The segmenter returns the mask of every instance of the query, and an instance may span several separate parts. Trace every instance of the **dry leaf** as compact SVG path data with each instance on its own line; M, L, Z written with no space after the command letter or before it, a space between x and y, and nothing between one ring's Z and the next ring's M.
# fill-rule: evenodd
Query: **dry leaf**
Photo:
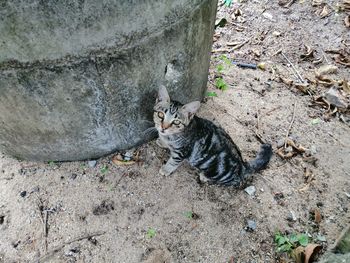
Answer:
M344 65L348 67L350 67L350 57L348 56L342 55L344 54L339 54L335 59L336 62L340 64Z
M285 84L289 86L293 84L293 80L289 79L279 76L280 80Z
M328 5L325 5L323 8L321 14L320 12L320 17L323 18L327 17L331 12L330 7L329 9Z
M345 17L344 22L346 27L350 28L350 15L349 15Z
M305 45L304 46L306 50L306 53L301 55L300 56L301 59L304 60L308 58L313 58L314 56L314 54L315 50L309 46Z
M343 3L343 9L347 11L350 11L350 0L344 0Z
M319 6L323 4L323 0L313 0L312 2L312 6Z
M324 65L315 70L316 77L319 77L323 75L328 74L336 73L338 69L338 67L334 65Z
M305 248L305 258L304 263L311 263L315 260L317 255L320 251L322 247L321 245L317 244L308 244Z
M350 82L348 82L345 78L343 81L342 87L344 92L349 95L350 93Z
M315 209L314 212L314 220L316 224L319 224L321 222L322 218L321 214L319 210L320 209Z
M305 248L301 246L296 247L298 248L293 249L291 253L291 257L295 260L296 263L304 263L305 259Z
M113 157L112 162L114 164L120 166L127 165L131 165L135 163L135 161L127 161L121 160L123 161L116 159L118 158Z

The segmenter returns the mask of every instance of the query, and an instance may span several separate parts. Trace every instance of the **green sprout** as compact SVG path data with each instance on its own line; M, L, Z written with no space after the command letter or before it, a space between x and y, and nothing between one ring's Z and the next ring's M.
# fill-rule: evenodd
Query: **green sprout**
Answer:
M101 173L106 173L108 171L108 167L107 166L103 166L100 170Z
M284 252L291 253L291 251L300 245L301 246L307 246L309 242L309 237L305 234L297 234L293 233L288 236L284 235L279 232L277 232L274 237L274 241L277 247L277 252L281 253Z
M150 228L147 230L146 237L149 238L153 238L156 234L156 230L154 228Z
M225 91L223 90L227 90L227 85L225 81L224 81L222 77L218 77L217 79L216 77L215 85L217 89Z

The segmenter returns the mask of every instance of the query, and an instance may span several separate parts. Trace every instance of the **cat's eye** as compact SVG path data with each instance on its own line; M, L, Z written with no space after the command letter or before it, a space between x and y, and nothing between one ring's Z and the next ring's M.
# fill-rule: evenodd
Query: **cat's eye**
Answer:
M176 125L179 125L181 122L178 120L174 120L172 123Z
M162 119L164 118L164 113L162 112L158 112L158 117Z

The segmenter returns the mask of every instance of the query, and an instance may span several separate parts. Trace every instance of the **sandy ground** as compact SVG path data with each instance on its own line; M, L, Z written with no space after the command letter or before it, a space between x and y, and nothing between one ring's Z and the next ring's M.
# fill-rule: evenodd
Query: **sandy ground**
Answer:
M312 6L310 1L297 1L288 8L284 8L275 1L249 1L229 7L219 6L218 18L227 17L228 23L223 27L217 27L208 85L208 89L217 93L218 97L208 98L201 108L199 115L212 120L226 129L240 148L246 159L253 158L260 145L256 132L265 140L272 143L275 151L282 145L288 131L291 140L307 149L306 153L301 153L289 159L283 159L275 153L268 168L255 176L251 184L257 189L254 195L247 194L243 189L198 184L196 172L187 165L183 166L170 177L162 177L157 172L169 154L152 142L139 148L140 161L130 166L117 166L111 162L112 155L98 160L94 168L86 162L38 163L19 161L2 154L0 160L0 262L71 262L209 262L283 262L273 242L276 231L284 233L309 233L310 241L322 244L324 250L332 244L340 232L350 221L349 207L350 195L350 126L339 119L347 120L349 112L328 117L325 105L315 103L315 96L321 95L330 88L323 85L309 85L313 95L305 94L294 86L281 82L280 77L298 82L295 72L282 55L275 53L280 49L293 64L303 79L315 78L314 69L327 64L338 65L338 71L330 77L339 80L345 79L350 80L349 68L334 61L334 55L325 51L332 49L349 49L350 35L343 22L346 14L335 9L327 16L321 19L322 6ZM251 63L266 62L266 70L243 69L224 63L223 53L229 60L236 59ZM315 65L311 59L302 62L300 55L305 53L304 44L314 48L316 57L323 57L323 62ZM216 90L215 84L217 76L222 76L229 88L225 91ZM317 224L311 214L317 208L321 215L321 219ZM329 6L335 8L340 1L328 1ZM252 229L248 227L248 219L257 224ZM246 42L238 49L232 42ZM317 236L323 236L327 241L317 240ZM223 69L218 70L218 65L223 65ZM305 179L305 170L310 175Z

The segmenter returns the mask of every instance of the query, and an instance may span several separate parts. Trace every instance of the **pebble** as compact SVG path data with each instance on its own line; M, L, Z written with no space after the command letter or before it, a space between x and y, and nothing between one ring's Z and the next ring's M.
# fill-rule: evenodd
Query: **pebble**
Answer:
M246 188L243 190L251 196L253 196L255 194L256 190L255 186L250 186Z
M74 173L70 175L70 179L73 180L75 180L76 179L78 175Z
M315 145L311 145L310 149L311 155L315 155L317 152L317 147Z
M299 15L295 14L291 14L289 17L290 20L294 22L299 22L301 18Z
M20 195L23 199L27 194L27 192L26 191L22 191L20 194Z
M35 186L31 191L31 193L38 192L40 191L40 187L39 186Z
M285 143L285 139L279 139L277 142L277 148L279 148L283 147Z
M295 221L293 222L297 221L297 218L294 211L291 210L289 213L288 217L287 218L288 221Z
M276 21L273 16L273 15L267 12L264 12L262 15L263 17L273 22L277 22Z
M96 160L92 160L88 161L88 166L92 168L94 168L96 166L97 162Z
M288 153L292 153L293 151L293 147L292 146L288 146L285 151Z
M253 220L247 220L247 225L246 230L249 231L254 231L256 229L257 225L255 221Z

